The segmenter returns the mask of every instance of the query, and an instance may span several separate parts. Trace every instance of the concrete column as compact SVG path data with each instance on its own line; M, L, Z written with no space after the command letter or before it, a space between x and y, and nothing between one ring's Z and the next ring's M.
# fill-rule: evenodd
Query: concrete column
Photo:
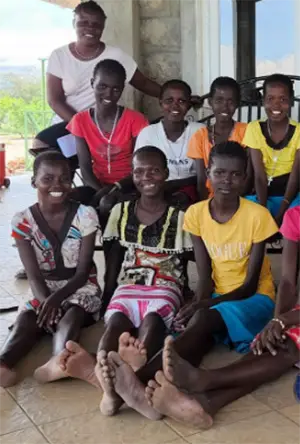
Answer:
M140 63L139 40L139 17L138 2L135 0L96 0L103 9L107 16L106 25L103 36L103 41L109 45L116 46L120 48L133 57L138 64ZM136 108L139 104L139 93L134 90L130 85L127 85L123 94L123 102L129 107Z

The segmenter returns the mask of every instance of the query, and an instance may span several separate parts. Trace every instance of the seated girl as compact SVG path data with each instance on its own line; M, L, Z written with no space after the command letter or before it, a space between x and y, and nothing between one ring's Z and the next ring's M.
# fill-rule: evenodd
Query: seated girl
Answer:
M125 70L119 62L107 59L100 62L96 65L91 82L94 90L96 103L95 107L78 113L71 120L67 128L76 138L76 145L80 168L84 183L88 187L84 189L75 189L73 197L80 196L79 200L89 204L93 197L93 205L98 206L100 201L100 214L107 219L109 211L114 204L110 202L108 210L104 198L109 194L114 196L114 203L117 203L120 192L133 191L132 179L129 180L129 186L126 178L131 175L131 163L136 138L139 133L148 123L145 117L139 112L117 105L124 89L126 74Z
M240 98L241 94L239 84L233 78L227 77L218 77L211 83L209 102L215 117L215 124L199 129L192 137L190 141L187 153L188 157L196 161L197 177L197 185L199 200L203 200L212 195L212 187L207 177L206 170L208 166L209 155L213 146L226 140L235 141L241 143L243 139L247 125L246 123L236 122L232 119L240 103ZM249 164L247 175L250 176L250 166Z
M294 94L292 81L287 76L280 74L273 74L266 79L263 86L264 106L267 117L267 121L253 121L248 126L243 141L244 145L250 148L250 154L254 171L255 195L246 197L267 207L279 225L287 208L300 204L299 185L300 163L300 124L290 119L289 114L293 100Z
M28 277L31 293L30 298L21 310L11 332L0 353L0 386L5 387L15 384L17 375L14 369L17 364L46 332L53 334L53 357L44 365L35 371L35 378L42 382L58 379L62 373L57 364L57 356L64 348L68 340L78 340L82 328L98 320L101 306L101 290L97 282L97 271L93 262L93 255L96 232L98 228L98 216L93 208L77 204L69 200L69 194L71 190L71 173L67 159L60 152L47 151L36 157L33 168L32 184L38 191L38 203L15 215L12 221L12 233Z
M191 89L187 83L177 79L173 79L165 83L161 88L160 101L163 117L159 123L153 124L143 129L138 136L136 141L135 150L148 145L154 145L164 152L168 162L169 176L165 187L166 191L170 198L170 202L181 204L184 208L197 201L196 184L196 175L195 162L187 157L188 144L190 139L196 131L200 129L203 125L197 122L189 122L184 119L191 105Z
M260 385L277 379L300 361L300 332L299 309L297 293L298 258L300 253L300 205L288 210L285 214L281 228L284 240L281 278L277 296L275 316L251 344L252 351L241 360L225 367L212 370L203 370L195 368L177 354L171 338L166 338L163 356L163 372L158 372L155 380L149 382L145 392L150 404L156 411L192 426L207 428L213 424L213 417L221 408L258 388ZM295 394L299 399L299 393L295 384ZM186 406L183 411L182 405Z
M174 319L173 325L180 333L174 341L174 348L179 355L193 365L198 367L204 355L212 349L217 342L224 342L240 352L248 352L253 339L273 317L275 292L269 263L265 253L265 243L268 238L276 233L278 229L272 217L267 209L259 205L239 197L246 178L247 155L243 147L236 142L224 142L214 147L210 154L208 174L214 193L214 198L190 206L185 214L184 229L192 234L192 239L199 277L195 301L181 308ZM162 354L158 353L135 373L126 362L126 358L120 349L118 354L114 351L99 354L95 372L105 393L105 405L110 407L110 413L116 413L123 401L141 413L153 419L158 419L157 410L149 405L147 411L144 402L145 384L154 377L156 371L163 368ZM70 352L70 359L65 366L67 374L87 379L86 374L93 374L95 362L80 348L77 352L77 368L84 368L80 375L73 372L75 356ZM121 222L117 225L121 232L125 224ZM127 336L126 341L131 344L135 339ZM141 239L145 232L140 229L138 233ZM182 404L178 404L183 413ZM169 412L162 412L171 416ZM132 243L135 238L132 234Z

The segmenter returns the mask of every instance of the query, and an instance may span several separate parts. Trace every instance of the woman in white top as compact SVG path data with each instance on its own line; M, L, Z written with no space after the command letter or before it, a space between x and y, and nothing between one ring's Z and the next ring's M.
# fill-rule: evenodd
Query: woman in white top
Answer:
M95 106L95 98L91 83L93 69L99 61L106 59L115 59L125 67L127 82L142 92L151 96L158 97L161 89L157 83L144 76L139 70L135 61L127 54L118 48L107 45L100 40L105 26L106 16L102 8L94 0L78 4L74 11L74 25L77 37L77 41L54 50L49 59L47 71L47 92L48 102L55 113L54 125L40 132L36 137L33 148L58 147L57 138L69 134L65 127L67 122L78 112Z
M166 188L168 193L173 196L172 200L176 201L184 207L186 207L195 202L197 198L196 185L197 181L196 176L195 161L187 157L188 144L192 135L203 125L197 122L189 122L185 120L185 116L191 105L191 89L189 85L182 80L174 79L165 83L161 88L160 103L163 114L163 118L159 123L153 124L143 129L138 136L135 147L135 151L144 146L151 145L155 146L162 150L166 156L168 161L169 176Z

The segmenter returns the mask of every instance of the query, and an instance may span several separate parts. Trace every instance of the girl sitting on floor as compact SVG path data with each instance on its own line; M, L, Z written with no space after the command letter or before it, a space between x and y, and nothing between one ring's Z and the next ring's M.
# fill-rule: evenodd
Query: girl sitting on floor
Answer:
M249 148L254 171L255 195L246 197L268 208L280 227L284 213L288 208L300 204L299 184L300 164L300 124L290 119L289 114L292 105L294 94L292 81L287 76L280 74L273 74L266 79L263 86L264 106L267 117L267 121L256 121L249 123L242 143Z
M209 103L215 116L215 123L207 127L200 128L191 138L189 144L187 154L189 158L196 160L197 178L197 184L199 200L203 200L212 195L212 188L206 174L206 170L208 166L209 156L211 150L214 145L227 140L234 141L241 143L243 139L246 130L247 124L233 121L233 117L240 103L241 93L239 84L233 78L227 77L217 77L210 86ZM247 174L247 181L251 181L251 164L249 163ZM249 186L246 183L245 187Z
M205 371L192 366L177 355L171 338L166 339L163 355L163 372L158 372L155 380L150 381L146 390L146 395L151 406L158 412L191 426L207 428L212 425L215 414L226 405L258 388L262 384L275 380L300 362L300 327L298 298L297 293L298 261L300 250L300 205L286 211L280 231L284 238L281 278L277 296L275 316L255 339L252 344L252 351L241 360L225 367ZM295 383L295 395L299 400L299 387ZM184 405L185 409L180 408Z
M41 382L59 379L62 372L57 363L57 356L64 348L68 340L78 340L82 328L98 320L101 306L101 290L97 282L97 271L93 262L93 257L95 238L98 227L98 216L93 208L80 205L69 200L69 194L71 190L71 173L67 159L58 151L47 151L35 157L32 184L38 191L38 203L15 215L12 221L12 233L28 277L31 293L30 299L21 310L11 332L0 353L0 385L6 387L15 384L17 375L14 369L17 364L46 332L53 334L53 357L44 365L35 371L35 378Z
M160 103L163 114L162 120L156 124L152 124L144 128L140 133L137 138L135 149L136 150L144 146L151 145L158 147L166 155L168 163L169 175L165 188L170 203L177 204L184 208L197 201L196 182L196 175L195 162L187 157L188 144L190 139L196 131L203 127L203 124L196 122L189 122L184 119L191 106L191 89L188 84L181 80L174 79L165 83L162 87L160 97Z
M106 59L98 63L95 67L91 82L94 90L96 103L95 107L78 113L70 121L66 128L76 137L76 145L80 168L84 183L87 187L74 190L73 198L89 204L93 199L93 205L99 207L102 227L104 229L110 209L118 201L121 194L134 191L131 178L131 163L136 138L141 130L149 124L142 113L117 105L124 89L126 77L126 72L123 66L115 60Z

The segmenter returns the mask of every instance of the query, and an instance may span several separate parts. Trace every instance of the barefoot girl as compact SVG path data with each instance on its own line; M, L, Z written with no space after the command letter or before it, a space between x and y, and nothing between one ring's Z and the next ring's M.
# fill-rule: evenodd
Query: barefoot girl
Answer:
M197 184L199 200L203 200L212 195L212 188L206 174L206 170L208 166L209 155L211 150L214 145L227 140L236 141L241 143L243 139L247 125L246 123L236 122L232 119L240 102L240 96L241 94L239 84L233 78L227 77L218 77L211 83L209 102L215 117L215 122L213 125L199 129L191 138L187 153L188 157L196 160L197 178ZM247 175L250 176L250 171L248 167Z
M280 74L273 74L266 79L263 86L264 104L267 120L251 122L248 126L242 143L250 149L250 154L254 170L255 195L246 197L268 208L280 227L284 213L288 208L300 204L299 184L300 164L300 124L290 119L289 114L292 105L294 94L292 81L287 76Z
M182 291L184 279L183 256L192 250L190 236L182 230L184 213L168 204L164 198L164 186L168 175L167 160L163 152L156 147L146 146L135 152L133 160L133 178L135 185L141 196L139 200L117 204L111 212L104 235L104 240L111 243L105 280L104 299L104 306L109 304L104 317L106 328L98 348L97 363L94 373L95 360L77 344L71 341L66 344L66 349L62 356L62 368L71 376L83 379L95 386L98 377L98 386L103 388L104 394L101 404L102 413L108 415L115 414L123 402L152 419L157 419L161 416L149 406L144 395L145 386L135 377L134 372L145 365L162 347L166 332L170 329L175 315L183 304ZM120 353L113 352L116 378L112 379L112 363L108 364L107 353L113 350ZM121 248L125 249L125 255L123 259Z
M71 187L71 173L67 159L59 152L48 151L36 157L34 164L32 184L38 191L38 203L15 215L12 222L12 236L15 238L19 253L27 274L32 295L19 314L12 331L2 349L0 356L0 369L1 387L12 386L16 381L17 375L14 369L17 364L30 350L43 334L51 332L53 336L53 357L43 366L36 370L35 376L41 383L64 377L57 363L57 356L64 348L69 339L78 340L81 328L99 319L101 300L101 291L97 281L96 269L93 263L93 256L95 237L98 226L97 214L93 208L77 204L68 200Z
M187 83L177 79L173 79L165 83L162 87L160 97L160 104L163 115L162 120L158 123L149 125L141 131L137 138L135 150L148 145L154 145L163 151L167 158L168 163L169 175L165 188L168 197L168 201L186 208L191 204L197 201L196 184L196 175L195 162L187 157L188 143L193 134L203 126L201 123L185 121L185 117L191 105L191 89Z
M132 156L136 138L141 130L148 125L146 118L139 112L117 105L124 89L126 77L126 72L123 66L115 60L106 59L98 63L95 67L91 82L94 90L96 103L95 107L80 112L73 117L66 128L75 136L80 168L86 188L75 190L73 197L83 194L84 202L89 203L93 197L93 205L98 206L100 201L100 221L104 227L110 210L124 192L130 192L134 190L131 178L131 168ZM129 181L125 180L129 175Z
M297 258L300 252L300 205L287 211L284 217L283 224L280 230L284 237L284 244L282 262L282 273L277 298L275 316L252 343L252 351L245 358L226 367L213 370L203 370L195 368L177 354L171 337L166 339L163 355L163 373L158 371L155 381L150 381L146 390L146 395L151 405L160 413L194 426L207 428L212 425L214 416L222 407L251 392L261 385L276 379L286 372L300 360L300 332L299 311L300 307L297 303L297 281L298 269ZM185 405L185 410L177 408Z

